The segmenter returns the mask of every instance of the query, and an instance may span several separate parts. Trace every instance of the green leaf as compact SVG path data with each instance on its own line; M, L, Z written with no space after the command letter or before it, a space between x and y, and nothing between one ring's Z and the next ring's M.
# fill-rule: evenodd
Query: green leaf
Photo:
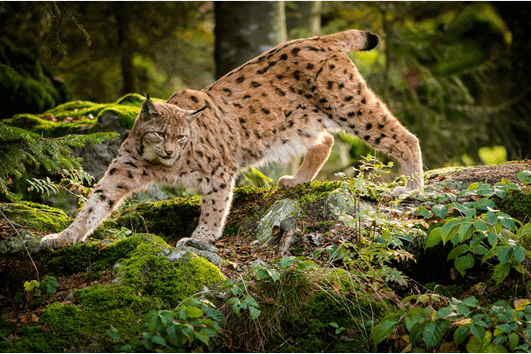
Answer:
M222 324L224 324L224 317L221 311L209 308L204 312L214 320Z
M203 331L199 332L194 332L195 338L199 339L199 340L207 345L209 344L209 340L210 340L209 336Z
M482 341L484 339L486 331L485 328L477 324L472 324L470 328L471 333L476 337Z
M455 259L454 264L455 267L464 278L466 271L466 270L471 268L473 267L475 263L475 259L473 255L470 253L465 254L467 255L461 256Z
M448 211L448 207L444 205L436 205L432 207L432 211L433 211L435 215L442 219L443 218L447 215Z
M179 342L179 338L177 336L176 329L175 331L175 326L171 325L165 328L168 335L168 338L172 345L179 346L182 344Z
M156 335L155 335L151 337L152 342L163 346L167 346L167 344L163 337Z
M469 341L466 346L467 352L472 353L477 353L481 352L481 348L483 343L482 340L481 340L476 337L471 337Z
M500 250L498 254L498 258L501 264L503 264L507 263L512 255L513 251L513 249L508 247L505 247Z
M280 267L285 269L286 268L291 265L295 263L297 261L292 257L287 256L285 257L284 257L280 260L279 265Z
M275 282L280 278L280 274L274 269L268 269L269 274L274 282Z
M443 308L442 308L437 311L434 319L437 320L437 319L445 317L451 314L452 313L452 309L449 307L445 307Z
M458 345L462 343L466 338L467 337L470 330L469 325L463 325L460 327L456 329L458 330L455 331L453 336L455 344Z
M111 326L110 330L107 332L110 337L115 340L120 340L120 338L117 329L115 327Z
M487 208L489 207L493 209L496 209L497 206L496 205L492 200L485 198L484 198L480 200L476 202L475 201L476 208L484 210L488 210Z
M255 274L257 280L261 280L269 277L270 275L267 269L261 268L263 269L258 269Z
M252 319L254 320L260 316L261 312L260 310L253 306L250 306L249 309L251 316Z
M498 216L499 222L501 223L503 227L507 228L508 230L513 231L516 229L516 226L514 221L512 217L507 214L500 212L499 211Z
M247 295L245 298L244 302L248 304L250 306L259 307L258 303L256 301L253 296Z
M490 224L496 224L498 221L498 217L496 213L492 211L488 211L486 214L485 219L486 222Z
M186 308L186 313L189 318L197 318L203 316L203 312L200 308L193 306L191 306Z
M458 221L456 220L451 220L444 225L441 230L441 238L444 245L449 240L455 235L455 230L457 229L458 225Z
M482 231L487 231L488 229L488 225L482 220L477 220L473 222L475 229Z
M441 227L437 227L433 229L432 229L430 233L426 242L425 249L432 247L438 244L441 240Z
M375 326L372 328L371 335L373 339L374 346L377 347L378 344L389 336L398 322L396 319L399 317L399 313L392 313L387 315Z
M511 333L509 336L509 347L511 351L514 351L519 342L519 338L518 334L514 333Z
M519 246L515 246L513 249L513 254L518 263L522 263L525 259L525 254L526 254L525 250L521 247Z
M463 242L468 239L472 236L474 230L472 222L465 222L460 225L457 233L459 238L459 242Z
M509 275L511 268L507 263L503 264L498 264L494 267L493 278L496 282L496 285L500 283Z
M487 248L481 245L477 246L472 249L473 253L479 256L483 256L484 255L488 252Z
M421 206L417 208L416 213L421 216L425 218L429 218L430 217L430 213L429 212L425 207Z
M468 307L477 307L479 304L479 300L478 300L474 297L468 297L461 301L461 303Z
M442 339L445 332L445 327L444 323L440 322L429 322L425 327L423 333L423 339L427 347L430 348L436 346Z
M465 253L469 250L469 246L467 244L463 244L456 247L448 254L447 261L449 261Z
M521 171L516 173L515 176L516 177L521 180L527 182L531 182L531 171Z
M490 245L495 247L498 242L498 238L496 234L495 233L489 232L487 235L487 239Z

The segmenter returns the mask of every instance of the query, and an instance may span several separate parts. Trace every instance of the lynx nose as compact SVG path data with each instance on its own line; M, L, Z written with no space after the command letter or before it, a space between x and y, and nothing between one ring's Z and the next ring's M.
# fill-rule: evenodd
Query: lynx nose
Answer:
M172 156L174 153L174 151L172 150L165 150L165 152L168 156Z

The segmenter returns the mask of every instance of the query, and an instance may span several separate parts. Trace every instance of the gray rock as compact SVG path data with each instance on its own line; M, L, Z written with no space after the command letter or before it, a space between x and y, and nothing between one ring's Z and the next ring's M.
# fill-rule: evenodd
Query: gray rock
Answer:
M324 199L320 215L324 220L337 219L338 215L345 214L352 214L357 212L356 205L351 196L349 192L346 188L340 188L334 191L333 191ZM362 200L360 202L360 212L361 212L370 208L370 204Z
M255 260L251 262L250 265L251 268L260 267L267 267L268 265L267 263L261 260Z
M30 254L35 254L40 252L46 248L40 245L40 239L30 232L23 230L19 230L20 238L19 235L15 235L6 240L0 241L0 254L5 254L24 253L27 257L26 251L26 247Z
M296 201L288 199L283 199L275 202L268 210L258 223L256 231L256 237L260 245L264 244L269 239L272 234L273 227L277 226L280 227L280 223L284 220L298 216L300 212L300 205Z
M185 246L191 247L196 249L210 252L214 253L218 253L219 249L213 245L197 240L193 239L189 239Z
M74 156L78 156L83 158L82 165L84 170L91 175L98 181L104 174L109 164L116 156L119 148L127 136L128 130L122 127L120 119L116 114L109 113L99 117L100 129L97 131L108 132L116 132L121 135L116 139L106 140L100 144L95 144L87 145L82 148L72 148L72 152ZM91 132L81 128L79 131L75 131L76 134L86 134Z
M166 257L169 261L173 262L177 262L181 260L186 254L187 252L183 250L179 250L181 251L173 251L168 255Z
M195 248L185 246L185 247L182 248L183 250L190 251L196 254L197 255L205 258L215 265L219 265L223 263L222 259L216 254L209 251L200 250Z

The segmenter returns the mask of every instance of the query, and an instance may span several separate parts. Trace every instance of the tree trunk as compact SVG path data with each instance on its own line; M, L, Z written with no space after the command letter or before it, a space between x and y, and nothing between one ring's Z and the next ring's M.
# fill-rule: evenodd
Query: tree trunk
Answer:
M118 50L120 54L120 60L122 72L122 95L135 92L134 77L133 54L133 48L129 39L130 31L130 26L131 19L127 3L121 2L115 2L114 13L116 19L116 23L118 36Z
M215 36L215 49L216 77L218 79L230 71L249 60L270 49L276 41L270 37L276 37L274 31L272 23L275 9L275 5L273 1L239 2L224 1L222 2L215 2L215 20L216 24L214 32Z
M511 63L511 71L509 74L512 80L512 98L517 100L513 108L518 112L517 117L509 122L510 126L510 130L514 138L511 149L507 149L507 156L508 160L527 158L531 157L531 116L530 112L531 106L531 64L531 46L529 43L529 33L531 33L531 11L526 3L514 2L493 2L492 5L497 8L498 13L504 20L512 34L512 40L510 57Z

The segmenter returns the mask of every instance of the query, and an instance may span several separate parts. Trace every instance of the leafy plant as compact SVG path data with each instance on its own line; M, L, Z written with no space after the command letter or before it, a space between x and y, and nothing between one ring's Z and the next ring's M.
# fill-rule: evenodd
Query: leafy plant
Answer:
M58 183L51 181L48 176L45 180L33 178L26 181L30 184L28 191L36 190L42 194L50 195L52 193L57 193L60 189L64 190L78 198L79 205L82 206L86 203L88 194L90 194L93 188L91 187L95 180L94 177L85 172L82 168L70 170L63 169L61 173L62 178L60 182ZM83 185L87 182L88 186ZM77 193L73 192L77 191Z
M526 257L530 257L531 253L518 243L531 236L531 228L528 224L524 225L507 214L500 211L490 197L496 195L501 198L505 197L508 189L516 189L520 187L505 180L492 186L482 183L473 183L468 189L460 192L458 196L474 196L473 202L457 203L455 196L449 197L445 195L439 197L439 201L452 201L446 205L437 205L432 208L434 214L440 218L445 218L444 224L432 229L428 237L425 248L433 247L442 241L444 245L449 241L453 242L454 247L448 255L448 261L454 260L454 266L464 278L467 271L475 265L476 257L481 257L482 264L496 257L498 262L493 267L493 278L499 285L509 274L510 270L514 269L521 273L530 275L523 263ZM448 216L449 211L458 215ZM426 213L423 209L420 213Z
M24 288L31 296L36 297L40 297L44 295L42 294L49 296L53 296L56 292L59 285L56 278L52 276L45 276L43 280L39 283L37 280L27 281L24 284Z
M57 138L43 138L36 134L23 129L9 126L4 123L0 122L0 165L3 167L0 170L0 194L10 201L19 199L19 196L8 189L8 186L13 183L13 180L20 178L25 171L25 165L33 165L37 167L41 166L50 173L60 173L62 169L70 170L81 169L80 158L72 157L70 147L82 147L86 144L98 144L108 139L112 139L117 137L117 133L97 133L85 135L69 135Z
M527 338L531 335L531 300L515 300L513 309L505 300L500 300L485 308L481 307L478 300L472 296L462 300L452 298L448 306L441 307L437 310L432 307L433 300L437 295L425 295L412 295L404 299L402 303L406 307L410 301L415 300L415 304L406 311L402 309L396 312L386 315L372 330L373 341L376 346L391 335L396 326L404 324L408 333L402 337L408 344L404 352L425 349L439 351L435 348L444 348L448 349L452 347L456 350L459 345L466 343L466 351L471 352L487 352L526 351L530 350Z
M139 327L135 327L128 329L132 336L126 343L120 336L117 329L111 326L107 334L114 340L124 344L114 346L117 351L138 352L148 351L153 352L182 350L203 351L203 346L208 350L212 350L216 344L219 336L223 331L224 318L221 312L215 309L212 303L204 299L189 298L173 310L149 311L143 318L144 323Z

